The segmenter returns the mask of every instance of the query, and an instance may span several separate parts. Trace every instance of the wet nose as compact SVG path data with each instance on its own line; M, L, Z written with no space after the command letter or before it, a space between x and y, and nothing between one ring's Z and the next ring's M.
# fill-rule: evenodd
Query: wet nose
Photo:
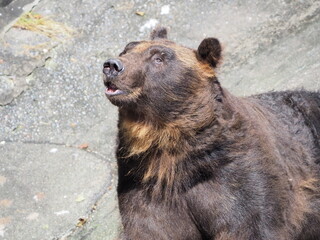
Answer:
M103 65L103 73L108 76L115 76L117 75L124 70L124 68L122 62L118 59L108 59Z

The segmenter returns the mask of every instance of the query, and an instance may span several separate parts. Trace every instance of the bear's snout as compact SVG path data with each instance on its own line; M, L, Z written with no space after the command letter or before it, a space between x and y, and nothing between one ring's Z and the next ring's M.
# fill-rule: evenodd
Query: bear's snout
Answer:
M114 77L116 76L124 70L124 67L122 63L119 59L108 59L103 65L103 73L108 77Z

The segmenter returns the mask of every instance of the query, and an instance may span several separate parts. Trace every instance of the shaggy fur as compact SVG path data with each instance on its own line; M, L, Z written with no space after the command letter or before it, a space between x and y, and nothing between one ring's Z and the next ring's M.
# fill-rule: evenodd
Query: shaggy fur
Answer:
M119 128L117 156L119 173L118 194L120 211L124 228L123 239L138 240L210 240L320 240L320 185L319 181L320 169L320 93L301 91L274 92L245 98L235 97L221 87L214 70L221 57L221 46L217 39L209 38L202 41L197 50L190 49L176 44L166 39L167 33L165 29L161 28L154 31L151 36L152 41L133 42L128 44L118 59L107 61L104 65L104 82L107 88L106 93L110 101L119 107Z

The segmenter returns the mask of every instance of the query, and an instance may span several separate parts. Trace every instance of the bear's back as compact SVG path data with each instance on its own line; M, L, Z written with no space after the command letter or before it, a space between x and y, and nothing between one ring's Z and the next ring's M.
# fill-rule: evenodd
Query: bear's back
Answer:
M310 151L313 152L314 159L314 163L318 164L320 169L320 92L310 92L301 90L303 91L300 91L270 92L252 96L247 98L254 101L258 100L259 104L266 108L275 115L277 119L287 128L284 131L288 130L293 139L303 144L305 147L310 148Z

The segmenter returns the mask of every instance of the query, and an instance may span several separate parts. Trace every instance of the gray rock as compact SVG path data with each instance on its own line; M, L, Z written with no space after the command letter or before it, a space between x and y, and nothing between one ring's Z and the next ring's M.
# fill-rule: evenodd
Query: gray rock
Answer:
M0 37L9 29L20 16L22 13L30 11L40 0L1 0L0 3Z
M6 77L2 76L2 78L0 75L0 105L5 105L9 103L13 100L14 96L14 86L13 79L10 79L10 77Z
M70 228L76 228L80 218L87 219L90 211L97 202L111 186L111 172L109 166L105 162L95 155L80 149L44 143L20 143L0 142L1 159L0 166L0 205L1 209L0 216L0 235L6 239L14 239L18 240L29 239L50 239L61 236L64 233L70 231Z

